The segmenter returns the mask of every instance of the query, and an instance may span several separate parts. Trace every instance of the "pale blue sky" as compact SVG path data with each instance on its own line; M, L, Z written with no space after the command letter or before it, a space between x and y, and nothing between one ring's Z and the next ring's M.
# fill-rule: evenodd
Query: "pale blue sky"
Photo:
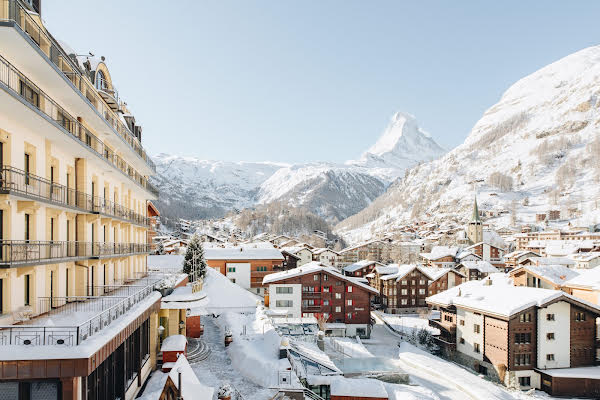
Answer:
M53 34L81 53L105 55L114 83L144 128L143 143L150 153L167 152L210 159L283 162L338 161L356 158L378 138L394 111L401 110L415 115L425 129L446 149L460 144L485 110L515 81L549 63L578 50L600 43L600 1L355 1L343 0L287 1L216 0L156 1L111 0L102 1L44 0L43 17Z

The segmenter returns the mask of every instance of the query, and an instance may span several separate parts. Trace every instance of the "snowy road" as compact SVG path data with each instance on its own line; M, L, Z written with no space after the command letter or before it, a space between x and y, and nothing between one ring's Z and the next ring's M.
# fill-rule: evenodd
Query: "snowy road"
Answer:
M220 385L226 382L235 387L241 394L245 400L264 400L271 399L276 391L260 387L243 377L233 366L223 342L223 337L220 330L211 317L203 317L202 322L204 325L204 334L202 338L211 350L211 354L206 360L195 363L191 365L199 380L204 384L215 387L215 394L220 386Z
M408 343L404 343L401 351L397 345L400 339L387 328L377 317L377 323L373 328L371 339L362 342L373 355L394 358L400 361L403 369L410 375L411 382L429 389L438 395L442 400L489 399L508 400L518 398L522 398L523 394L509 392L499 386L484 380L460 367L418 349Z

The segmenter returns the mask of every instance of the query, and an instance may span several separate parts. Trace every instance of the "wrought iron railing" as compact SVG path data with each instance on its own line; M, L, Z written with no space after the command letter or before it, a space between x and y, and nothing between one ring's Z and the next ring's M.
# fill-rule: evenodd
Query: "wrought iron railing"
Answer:
M151 222L149 218L132 210L97 196L92 196L83 192L50 181L44 178L38 176L10 166L3 166L0 175L0 192L15 193L65 206L77 208L92 213L99 213L111 216L145 226L149 226Z
M17 264L31 264L60 259L66 259L71 258L76 259L97 258L118 255L143 254L150 252L150 245L146 243L115 243L64 241L44 241L12 240L0 240L0 265Z
M36 109L50 119L58 128L90 149L99 157L105 160L118 169L141 187L154 193L155 187L147 187L148 179L142 175L115 153L76 119L10 63L4 57L0 56L0 83L4 84L7 90L18 96L30 104Z
M154 163L144 150L139 140L118 117L116 113L109 107L88 80L84 78L78 66L62 48L36 21L18 0L0 0L0 20L10 20L15 22L23 31L29 35L50 61L55 64L89 102L98 114L102 116L108 125L150 166L152 170L157 171Z
M84 321L76 323L70 326L39 326L27 324L20 325L0 326L0 346L13 345L26 345L31 346L52 345L75 346L92 336L99 333L136 305L151 295L161 280L156 280L126 296L108 296L92 297L78 296L45 298L41 298L42 310L49 316L61 313L74 314L86 312L96 313L92 317ZM55 304L58 308L54 309L49 305Z

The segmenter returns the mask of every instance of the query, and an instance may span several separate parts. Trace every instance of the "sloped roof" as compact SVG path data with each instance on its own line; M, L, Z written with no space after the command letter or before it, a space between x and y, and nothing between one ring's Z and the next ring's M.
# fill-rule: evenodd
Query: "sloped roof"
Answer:
M283 260L284 258L280 251L278 249L270 248L256 248L234 247L229 248L209 248L205 249L205 260L248 260L252 259L257 260Z

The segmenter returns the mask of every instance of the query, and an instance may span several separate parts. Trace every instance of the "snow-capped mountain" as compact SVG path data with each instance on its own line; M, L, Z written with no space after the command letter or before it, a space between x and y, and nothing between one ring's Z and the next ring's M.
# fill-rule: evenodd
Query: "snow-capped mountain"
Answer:
M581 226L596 223L600 216L598 200L600 193L600 45L579 51L545 67L517 82L504 93L499 102L487 110L474 127L464 143L441 158L414 168L402 179L394 183L385 193L364 210L339 224L337 228L349 238L366 238L373 232L389 231L405 222L426 216L441 219L457 216L466 218L476 190L481 209L506 212L496 222L506 225L512 224L516 215L524 222L535 222L535 213L544 213L552 209L561 211L561 217Z
M429 134L420 128L415 117L407 113L398 112L393 115L388 126L375 144L364 153L359 160L348 161L347 164L369 168L373 174L376 170L382 178L387 180L392 181L407 169L412 167L420 162L433 160L443 155L446 151L433 140Z
M241 208L278 201L285 201L295 206L304 206L326 219L336 222L355 214L384 192L387 186L407 169L423 161L427 161L443 154L444 150L427 134L419 127L414 117L403 113L396 113L385 131L373 147L363 154L360 160L349 161L343 164L319 163L288 165L279 163L231 162L201 160L191 157L184 157L161 154L154 157L157 168L157 175L154 180L161 192L160 206L171 209L175 207L187 217L207 217L218 216L233 208Z

